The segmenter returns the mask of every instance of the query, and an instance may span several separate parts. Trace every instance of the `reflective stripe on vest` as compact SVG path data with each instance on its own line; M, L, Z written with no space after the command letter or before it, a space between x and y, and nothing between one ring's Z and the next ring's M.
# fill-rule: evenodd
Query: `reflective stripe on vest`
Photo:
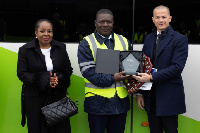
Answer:
M84 62L79 64L80 66L81 68L82 66L81 72L83 75L83 72L87 69L91 67L95 67L96 63L94 61L90 61L88 62Z
M86 78L84 78L85 82L85 97L89 97L91 96L98 95L100 96L109 98L114 97L114 96L117 91L118 96L121 98L125 98L128 94L127 90L126 89L123 84L123 82L117 82L113 84L109 87L103 87L105 88L99 87L98 87L89 82ZM95 62L96 58L96 54L97 48L106 49L108 49L106 45L103 42L102 46L96 39L94 33L86 37L85 38L85 39L88 43L92 52L92 54ZM114 33L115 44L114 49L115 50L120 50L120 51L124 50L128 50L128 40L122 36ZM89 64L86 62L82 64ZM85 65L84 67L86 67Z

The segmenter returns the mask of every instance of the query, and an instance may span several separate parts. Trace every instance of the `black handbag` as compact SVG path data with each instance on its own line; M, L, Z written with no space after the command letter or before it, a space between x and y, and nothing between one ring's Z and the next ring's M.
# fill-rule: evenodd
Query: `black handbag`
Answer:
M48 126L52 126L57 124L78 113L78 108L75 103L76 102L74 102L67 96L62 99L58 101L43 107L41 109L46 121Z

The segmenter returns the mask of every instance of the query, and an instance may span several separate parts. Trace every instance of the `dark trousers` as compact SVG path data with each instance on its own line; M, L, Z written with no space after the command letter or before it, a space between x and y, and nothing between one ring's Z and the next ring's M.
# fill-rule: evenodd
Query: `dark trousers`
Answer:
M148 118L150 130L150 133L163 133L163 128L165 132L166 133L178 133L178 115L168 116L157 116L153 113L148 113Z
M127 113L122 113L124 114L108 115L98 115L88 114L88 118L90 130L90 133L105 133L105 129L107 129L107 133L124 133L126 120Z

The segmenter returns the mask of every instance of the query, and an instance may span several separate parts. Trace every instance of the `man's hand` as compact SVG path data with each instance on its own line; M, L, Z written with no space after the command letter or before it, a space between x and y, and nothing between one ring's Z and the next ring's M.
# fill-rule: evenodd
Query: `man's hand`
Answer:
M125 71L124 71L114 74L114 80L117 81L122 81L133 78L129 75L124 76L123 73L124 75Z
M149 82L151 78L151 75L150 75L146 73L138 73L138 76L135 75L131 76L140 82Z
M132 94L137 93L138 90L140 90L136 87L131 87L133 88L129 89L128 90L129 93L134 93Z
M139 108L144 109L144 100L142 95L137 95L137 104Z

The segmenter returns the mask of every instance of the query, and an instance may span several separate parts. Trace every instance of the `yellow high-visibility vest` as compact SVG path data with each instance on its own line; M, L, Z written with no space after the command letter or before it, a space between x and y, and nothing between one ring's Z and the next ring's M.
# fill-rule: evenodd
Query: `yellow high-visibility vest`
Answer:
M134 36L134 41L136 41L138 43L143 43L144 39L147 34L147 32L143 33L141 33L139 37L138 33L135 33Z
M103 97L110 98L114 97L114 96L117 91L117 95L121 98L125 98L128 94L127 90L123 86L123 82L117 82L113 84L109 87L103 87L105 88L98 87L94 85L89 81L85 78L84 77L85 85L85 97L89 97L91 96L98 95ZM96 39L94 33L93 33L88 36L85 37L85 39L88 43L92 52L92 54L95 62L96 58L96 52L97 48L106 49L108 49L106 45L103 42L102 46ZM115 44L114 49L114 50L118 50L122 51L124 50L128 50L128 40L124 37L120 35L114 33Z

